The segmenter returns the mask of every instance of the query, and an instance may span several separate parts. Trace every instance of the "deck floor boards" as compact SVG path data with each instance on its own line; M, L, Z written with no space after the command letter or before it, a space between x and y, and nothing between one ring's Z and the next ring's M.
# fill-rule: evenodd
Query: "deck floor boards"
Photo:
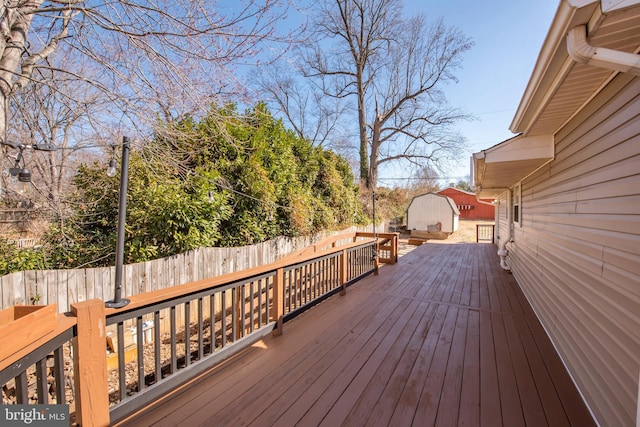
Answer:
M499 267L495 247L488 244L424 244L401 258L399 264L382 267L379 275L366 278L349 287L345 296L333 296L285 324L283 336L266 338L123 421L119 425L175 426L242 425L267 426L392 426L546 426L587 426L595 424L513 276Z

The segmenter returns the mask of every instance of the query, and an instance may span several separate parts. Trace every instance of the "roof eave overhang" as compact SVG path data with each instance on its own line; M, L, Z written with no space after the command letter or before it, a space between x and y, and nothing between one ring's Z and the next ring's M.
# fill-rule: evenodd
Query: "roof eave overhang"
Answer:
M520 135L474 155L472 164L473 182L479 198L495 197L525 178L553 159L554 139L560 130L575 117L619 74L630 76L640 76L640 0L561 0L529 81L510 127L510 131Z
M551 99L555 97L567 96L567 92L561 89L567 77L572 77L568 84L576 84L575 77L582 72L583 79L593 79L594 85L590 90L597 91L603 87L605 82L617 73L640 75L640 59L638 55L638 45L633 43L633 37L626 34L637 30L637 16L640 5L640 0L562 0L559 6L535 65L530 79L509 129L513 132L528 134L549 132L548 128L541 132L541 129L549 119L548 113L544 115L545 109L558 109L560 104L556 103L550 108ZM563 106L570 113L581 107L572 103L575 99L565 97ZM581 65L588 66L593 70L600 70L600 76L593 75L587 76L576 67ZM591 45L588 39L592 36L610 46ZM558 128L562 125L563 121L556 123L552 120ZM602 32L609 35L602 38ZM590 98L585 95L584 102ZM612 39L620 41L611 43ZM561 113L558 117L564 117Z
M553 135L540 135L528 137L520 135L485 150L473 154L473 176L476 193L478 198L495 198L506 190L554 159L554 140Z
M515 133L526 133L537 118L541 109L547 104L548 98L555 92L552 87L557 87L562 81L562 77L566 74L572 62L567 53L564 41L568 30L589 20L598 8L600 4L599 0L586 0L582 1L570 0L568 1L561 1L537 60L525 91L509 129ZM550 80L549 76L557 76Z

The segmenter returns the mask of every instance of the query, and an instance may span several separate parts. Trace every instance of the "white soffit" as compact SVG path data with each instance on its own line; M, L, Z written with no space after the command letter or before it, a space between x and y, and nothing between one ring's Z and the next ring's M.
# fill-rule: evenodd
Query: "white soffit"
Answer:
M621 9L639 4L640 4L640 0L602 0L602 9L604 13Z
M590 47L600 49L604 52L615 52L616 57L633 58L640 49L640 0L612 0L599 2L574 0L562 1L535 67L530 81L510 127L511 132L530 135L555 133L607 84L617 71L600 67L594 57L591 64L575 62L569 55L567 48L567 33L579 26L587 26L586 41Z
M553 135L540 135L527 137L520 135L481 152L473 154L474 180L478 197L489 198L495 197L500 194L506 189L514 185L554 158L554 140Z

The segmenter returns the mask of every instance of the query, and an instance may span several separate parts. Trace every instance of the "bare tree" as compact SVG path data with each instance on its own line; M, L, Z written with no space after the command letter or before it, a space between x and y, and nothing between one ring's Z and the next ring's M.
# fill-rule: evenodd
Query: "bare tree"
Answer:
M56 150L47 152L25 150L24 155L28 157L28 163L35 191L32 200L44 202L50 208L59 213L61 208L59 204L61 195L67 190L71 177L75 174L74 157L80 149L92 150L97 154L103 151L95 146L103 145L97 140L104 131L96 121L108 116L110 101L101 92L86 82L72 78L64 73L59 73L52 67L46 69L42 68L35 71L42 80L56 84L29 84L13 95L10 105L12 124L11 131L12 139L18 140L21 144L34 146L44 141L48 144L55 144ZM49 64L67 64L76 60L72 57L58 55L55 63L49 58ZM92 77L96 72L75 64L85 77Z
M270 42L283 41L276 36L275 26L284 13L279 2L251 0L235 3L214 2L202 0L158 0L154 2L90 2L81 0L2 0L0 6L0 140L6 141L12 126L9 107L11 98L31 84L46 85L56 91L56 81L49 80L52 74L43 70L55 70L54 78L75 79L88 83L100 91L105 100L110 102L110 116L102 116L103 123L134 126L148 131L158 109L163 118L173 118L208 106L211 100L226 93L236 93L241 83L233 80L232 67L242 59L248 61ZM53 54L63 52L84 60L64 63L52 61ZM76 65L80 63L100 72L87 75Z
M447 26L441 20L429 26L423 16L406 19L401 16L402 5L399 0L327 0L319 3L314 26L316 38L305 54L306 76L319 79L325 94L339 99L356 98L358 120L360 179L369 190L375 188L380 164L403 159L420 166L429 163L436 165L440 160L452 156L465 142L453 128L455 122L466 118L465 114L448 106L443 91L445 84L456 81L454 73L461 63L463 53L472 47L472 41L458 30Z
M295 64L290 62L290 58L284 58L271 66L262 68L258 75L257 86L262 96L267 96L270 107L275 111L280 113L285 121L296 133L300 137L312 141L315 145L327 147L345 153L352 147L343 147L344 142L350 139L349 130L342 121L347 112L347 103L338 98L327 97L322 90L309 81L302 81L299 76L301 70Z
M440 189L439 182L438 172L427 164L414 173L413 177L413 182L410 189L411 197L425 193L438 191Z

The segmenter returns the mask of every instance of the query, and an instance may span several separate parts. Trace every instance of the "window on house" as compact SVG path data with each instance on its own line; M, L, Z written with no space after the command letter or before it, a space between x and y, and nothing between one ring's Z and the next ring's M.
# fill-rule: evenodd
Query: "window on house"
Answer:
M513 222L520 224L521 220L521 188L520 184L513 187L512 196L512 218Z

